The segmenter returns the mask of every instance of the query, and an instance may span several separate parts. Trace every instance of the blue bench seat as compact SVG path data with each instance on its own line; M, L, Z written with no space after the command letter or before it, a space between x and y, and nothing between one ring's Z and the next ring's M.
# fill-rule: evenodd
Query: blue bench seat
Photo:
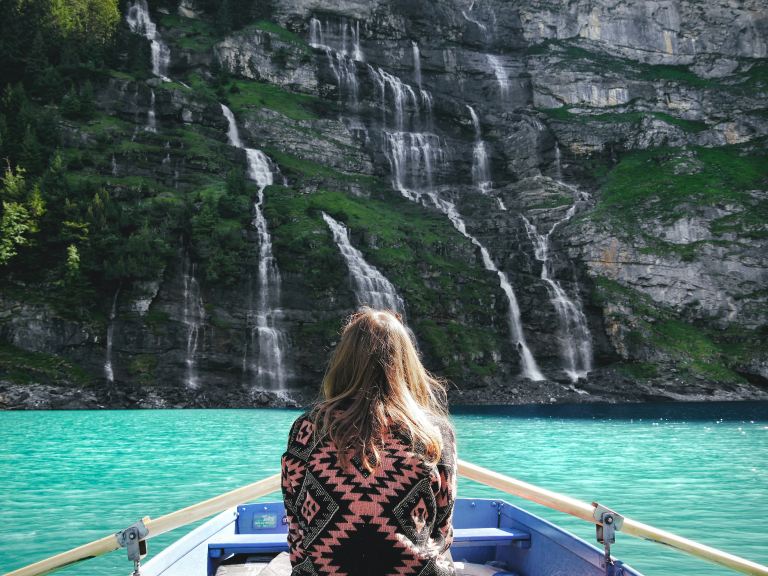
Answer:
M452 548L457 548L475 546L487 546L514 545L522 548L526 548L530 547L530 534L521 530L486 527L478 527L476 528L470 528L454 529L454 537Z
M208 543L209 558L224 558L234 554L244 554L275 553L288 550L286 533L262 533L260 534L230 534L213 540ZM484 527L479 528L469 528L455 529L453 547L514 545L525 548L530 546L530 534L519 530Z

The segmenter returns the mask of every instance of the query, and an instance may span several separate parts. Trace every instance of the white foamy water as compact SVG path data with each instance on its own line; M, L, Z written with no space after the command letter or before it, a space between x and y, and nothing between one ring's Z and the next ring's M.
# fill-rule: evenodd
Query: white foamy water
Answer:
M377 269L366 261L360 251L352 245L347 228L323 211L322 216L332 233L334 239L348 267L357 299L359 304L379 309L388 309L403 313L404 309L403 299L398 295L393 284Z

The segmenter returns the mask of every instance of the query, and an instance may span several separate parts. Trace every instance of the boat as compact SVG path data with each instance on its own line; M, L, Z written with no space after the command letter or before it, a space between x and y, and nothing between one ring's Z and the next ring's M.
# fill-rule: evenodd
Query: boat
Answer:
M617 534L626 534L657 542L746 574L768 576L768 567L628 518L598 503L587 503L460 460L457 465L459 475L507 493L530 500L595 524L600 549L550 522L501 499L457 498L454 513L454 539L450 551L459 575L486 576L643 576L639 572L613 556L610 548ZM280 489L280 475L276 474L254 483L155 519L145 518L119 532L10 572L4 576L37 576L123 547L134 564L133 576L255 576L259 574L274 576L290 572L283 502L253 502ZM209 517L207 521L179 539L145 563L141 564L149 538ZM274 571L273 566L282 560L285 571Z
M607 575L643 576L618 560L613 560L610 573L606 571L605 555L603 551L553 524L502 500L461 498L456 501L454 512L454 537L451 554L460 574L542 576L557 573L573 576L603 576ZM277 554L288 550L286 539L287 527L283 522L284 510L282 502L246 504L229 509L200 526L171 545L141 566L141 576L223 576L258 575Z

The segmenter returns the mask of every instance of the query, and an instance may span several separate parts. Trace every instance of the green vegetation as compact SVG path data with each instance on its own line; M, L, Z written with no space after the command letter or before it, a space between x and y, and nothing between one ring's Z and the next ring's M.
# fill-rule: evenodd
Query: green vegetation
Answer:
M674 217L677 207L687 202L703 205L710 205L720 202L734 202L750 205L752 201L748 191L765 185L768 180L768 153L761 143L746 146L742 145L713 148L692 147L688 149L666 148L636 151L625 154L604 179L598 213L611 215L613 219L630 220L640 207L649 215Z
M236 113L252 107L265 107L276 111L293 120L311 120L317 118L317 114L312 111L312 107L319 99L314 96L290 92L272 84L243 80L234 80L228 85L227 94L229 104Z
M305 53L309 54L312 51L306 41L300 36L273 22L266 20L259 20L245 29L252 27L256 29L271 33L278 37L281 41L301 47Z
M174 40L174 44L188 50L199 52L207 52L218 42L222 40L222 37L211 22L207 20L198 18L187 18L174 14L165 14L160 19L160 24L165 28L173 29L175 34Z
M80 386L90 386L94 380L85 371L68 360L58 356L35 352L29 352L18 348L8 343L0 341L0 375L12 382L22 384L41 382Z
M579 113L574 113L572 106L563 106L558 108L539 109L552 120L563 122L574 122L585 124L594 122L614 124L638 124L646 117L656 118L669 124L677 126L689 133L696 133L708 129L707 123L678 118L666 113L656 112L630 111L592 114L588 108L582 108Z
M466 243L443 217L393 194L386 200L358 199L339 192L324 190L308 195L283 187L269 187L266 192L265 214L270 224L276 258L283 274L301 278L318 302L332 294L347 282L347 270L322 216L324 211L348 227L354 245L363 252L365 258L395 284L408 305L414 329L432 354L445 363L443 373L456 377L467 368L478 374L485 374L494 369L490 358L467 366L465 358L482 358L484 352L497 348L496 336L489 331L475 327L483 324L444 320L437 322L450 302L459 302L463 313L469 317L489 319L488 303L496 288L495 277L484 272L479 264L473 266L455 256L455 250L446 250L446 246ZM338 329L338 321L324 327L322 332L331 337ZM457 359L456 351L462 351Z
M627 312L614 312L613 321L633 328L627 332L627 340L636 351L653 350L656 356L660 353L684 373L701 376L716 382L744 382L743 378L732 367L744 358L765 350L764 339L758 332L734 328L726 332L684 322L674 311L663 308L646 295L605 277L597 277L592 301L600 305L611 304L623 306ZM647 362L621 365L621 370L634 377L653 378L658 374L655 365Z

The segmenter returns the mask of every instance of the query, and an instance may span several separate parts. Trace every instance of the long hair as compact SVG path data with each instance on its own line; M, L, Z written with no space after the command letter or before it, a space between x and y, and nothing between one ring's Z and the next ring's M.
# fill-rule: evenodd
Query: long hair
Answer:
M445 387L441 381L430 374L423 366L408 330L394 312L363 308L348 318L340 340L331 358L322 384L322 399L311 413L320 435L327 435L336 445L341 466L346 466L353 457L357 457L367 471L373 471L379 462L385 433L397 431L407 437L413 449L421 452L428 463L434 464L439 460L442 448L442 434L436 422L447 421L447 405Z

